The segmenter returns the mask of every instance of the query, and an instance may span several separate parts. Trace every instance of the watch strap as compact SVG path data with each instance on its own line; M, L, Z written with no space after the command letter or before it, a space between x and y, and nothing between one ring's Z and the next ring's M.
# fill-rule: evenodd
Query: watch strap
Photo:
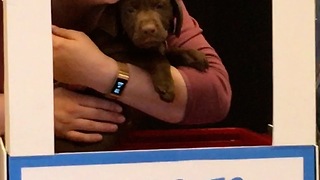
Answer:
M129 79L129 69L127 63L117 62L118 66L118 74L113 86L111 90L111 91L106 94L106 97L113 99L118 99L121 95Z

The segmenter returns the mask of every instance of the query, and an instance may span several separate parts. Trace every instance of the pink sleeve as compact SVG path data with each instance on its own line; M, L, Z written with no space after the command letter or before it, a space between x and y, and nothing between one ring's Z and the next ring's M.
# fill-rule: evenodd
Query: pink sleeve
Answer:
M172 36L168 38L168 45L171 46L185 48L195 48L205 53L210 64L210 67L208 71L204 73L199 72L195 69L184 67L179 67L179 70L183 77L187 86L188 98L185 114L185 116L181 124L193 124L212 123L220 121L224 119L229 111L231 100L231 89L228 74L218 55L202 35L202 30L196 21L190 16L181 0L177 0L181 6L183 14L183 23L181 35L179 38Z

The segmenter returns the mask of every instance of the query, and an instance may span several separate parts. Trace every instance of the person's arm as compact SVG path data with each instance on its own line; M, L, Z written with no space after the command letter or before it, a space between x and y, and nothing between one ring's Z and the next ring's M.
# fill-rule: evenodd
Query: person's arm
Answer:
M116 61L102 53L85 34L77 31L64 29L63 28L53 27L54 76L56 80L69 84L75 84L90 87L102 93L110 92L118 71L118 67ZM182 120L187 99L186 87L182 77L178 70L172 67L172 73L175 83L175 89L176 95L175 100L171 103L167 103L161 100L155 90L149 75L143 70L135 66L129 64L130 78L119 100L124 103L129 105L158 118L171 123L176 123Z
M130 70L130 79L128 84L122 95L119 99L122 102L136 108L157 118L164 121L171 123L176 123L180 122L183 118L185 113L185 109L187 102L187 90L186 85L181 75L177 69L173 67L171 69L172 76L174 80L175 90L175 98L172 103L168 103L161 100L157 92L155 91L151 80L149 74L139 68L129 64Z
M186 84L188 95L188 99L184 117L181 123L186 124L193 124L210 123L222 120L228 113L230 106L232 92L231 91L228 74L225 68L215 50L211 47L202 34L202 30L199 26L196 20L189 15L182 1L183 0L179 0L183 14L183 23L181 36L178 38L171 36L168 40L169 46L184 48L189 49L194 48L206 54L207 59L210 64L210 66L206 73L202 73L191 68L179 67L179 70Z

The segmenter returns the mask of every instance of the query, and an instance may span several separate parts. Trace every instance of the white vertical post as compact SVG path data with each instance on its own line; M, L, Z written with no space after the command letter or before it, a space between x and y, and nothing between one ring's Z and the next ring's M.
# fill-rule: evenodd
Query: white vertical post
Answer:
M0 180L7 180L7 155L6 150L4 146L2 138L0 138Z
M316 124L315 101L315 37L315 0L273 0L273 87L274 85L273 100L274 102L273 107L274 113L273 118L274 128L273 141L274 145L294 145L315 144L315 130Z
M5 72L5 94L6 118L5 122L6 130L6 144L8 152L12 156L38 155L45 154L52 154L54 150L53 109L53 86L52 51L51 20L51 0L4 0L4 40Z

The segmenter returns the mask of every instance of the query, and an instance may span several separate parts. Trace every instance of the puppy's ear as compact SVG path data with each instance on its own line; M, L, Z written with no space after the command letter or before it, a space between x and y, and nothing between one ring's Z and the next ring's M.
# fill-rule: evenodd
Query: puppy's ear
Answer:
M177 1L179 0L170 0L171 2L171 4L173 8L173 14L174 18L171 23L172 23L171 25L172 33L173 33L178 37L180 36L181 32L182 24L183 20L183 16L181 8L178 2Z

